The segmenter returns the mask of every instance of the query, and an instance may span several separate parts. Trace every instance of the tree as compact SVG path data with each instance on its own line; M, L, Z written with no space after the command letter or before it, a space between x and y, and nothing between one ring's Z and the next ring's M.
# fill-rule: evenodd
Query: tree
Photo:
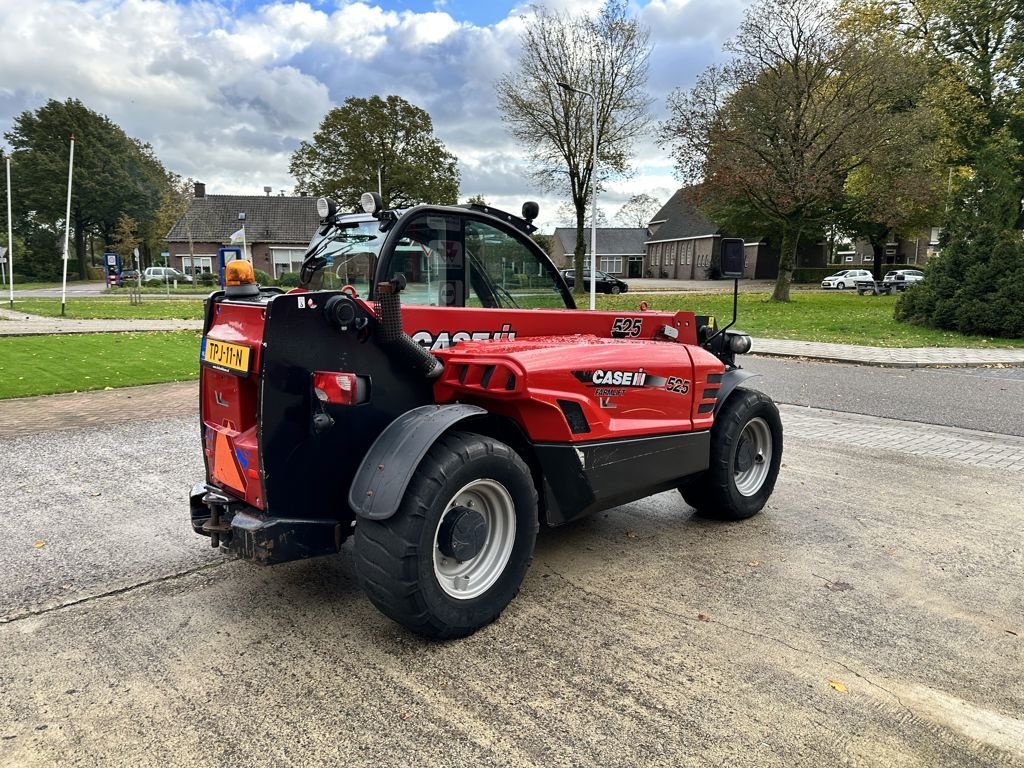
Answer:
M126 214L122 214L119 218L108 245L110 250L120 255L122 260L122 265L134 267L133 252L142 243L137 234L138 224L134 219Z
M939 115L946 157L950 195L946 209L941 255L930 264L924 281L898 300L896 317L961 332L1016 337L1024 336L1024 215L1021 208L1024 197L1024 101L1020 98L1024 71L1024 6L1014 0L908 0L890 5L907 35L928 56L934 75L929 93Z
M574 210L577 233L574 265L582 273L585 249L583 230L591 192L593 142L592 109L596 102L599 177L628 173L632 140L646 129L649 121L646 86L650 48L648 30L628 16L626 0L608 0L597 16L573 15L536 5L533 18L523 31L517 70L501 78L496 85L499 110L512 135L528 152L534 180L544 189L568 195ZM592 94L592 100L557 86L557 80ZM584 293L583 282L578 280L574 291Z
M563 201L559 206L556 214L559 224L563 226L576 226L578 219L578 212L575 206L569 201ZM603 210L599 207L597 210L597 227L605 227L608 223L607 217ZM591 228L591 214L592 210L589 206L585 211L585 216L583 222L585 236L589 237L585 232Z
M929 74L926 59L898 30L897 18L891 10L873 0L855 0L846 6L843 21L844 33L868 42L874 50L884 52L884 59L905 68L903 96L890 110L887 119L899 120L902 130L886 132L884 144L848 175L840 204L832 220L833 225L855 240L866 240L872 247L874 277L882 280L885 244L899 237L935 226L940 220L945 189L945 168L938 136L940 116L931 102Z
M533 240L537 243L546 254L551 255L553 247L554 235L536 232L531 235Z
M191 202L194 196L195 179L182 177L172 171L168 176L167 183L162 193L159 207L150 225L142 230L143 244L143 262L151 266L155 263L155 254L159 253L166 237L177 221L182 221L188 241L189 255L194 256L194 245L192 233L192 216L189 212Z
M674 91L668 101L672 117L661 126L661 141L672 146L678 172L690 182L701 182L700 193L705 201L720 206L746 207L780 234L781 242L778 278L771 298L788 302L795 254L802 234L819 229L840 204L849 174L881 152L906 125L898 107L907 90L905 67L887 51L877 51L856 35L843 34L842 15L836 5L809 0L761 0L748 10L735 39L726 46L734 57L725 66L706 69L690 91Z
M392 94L384 99L376 95L367 99L350 97L342 105L328 112L310 142L303 141L291 157L289 170L297 182L296 191L331 197L343 208L358 210L360 195L378 189L378 177L385 203L391 207L402 208L420 203L457 204L460 177L457 167L457 160L433 134L432 120L427 112Z
M645 193L640 193L632 196L620 209L614 218L624 226L633 227L646 227L653 217L661 209L661 204L653 197Z
M477 195L470 196L467 201L467 204L474 204L483 206L487 206L489 205L486 200L482 194L475 194Z
M16 117L11 131L5 134L18 168L14 183L14 202L22 213L32 212L34 224L46 228L64 226L70 135L76 136L71 213L71 222L80 278L86 278L86 236L93 228L108 238L121 214L126 214L141 222L148 222L155 213L167 174L149 146L131 138L107 117L89 109L77 99L64 102L51 100L34 112L26 111Z
M1024 6L1017 0L889 0L887 9L906 34L929 58L935 76L931 90L937 109L943 116L946 143L951 159L970 165L978 151L990 151L992 137L1006 125L1017 140L1024 140L1024 104L1020 96L1024 70Z
M1016 170L1024 160L1024 148L1005 126L975 151L975 163L972 173L960 178L943 238L941 255L929 264L926 279L900 297L896 310L896 318L971 334L982 334L1018 338L1024 337L1024 237L1021 204L1024 193L1024 182Z

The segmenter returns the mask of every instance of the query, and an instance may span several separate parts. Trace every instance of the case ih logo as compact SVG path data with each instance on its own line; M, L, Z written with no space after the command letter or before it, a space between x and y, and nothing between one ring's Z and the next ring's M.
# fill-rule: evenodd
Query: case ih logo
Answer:
M496 331L440 331L436 335L429 331L423 330L415 332L411 337L415 342L432 351L449 347L460 341L483 340L505 340L510 341L516 339L516 333L510 324L505 323Z
M634 388L663 387L668 380L663 377L650 375L641 368L637 370L606 370L600 369L589 371L572 371L573 375L581 382L591 387L604 387L608 386Z

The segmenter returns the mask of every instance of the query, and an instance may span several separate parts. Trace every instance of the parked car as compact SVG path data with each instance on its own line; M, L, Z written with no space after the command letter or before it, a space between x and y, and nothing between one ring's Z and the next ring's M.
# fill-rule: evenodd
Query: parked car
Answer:
M856 287L857 280L872 280L872 275L869 270L859 269L843 270L825 278L820 285L824 289L846 289Z
M138 279L140 275L139 270L133 268L131 269L125 269L120 272L120 281L121 285L127 285L131 283L135 283Z
M143 277L144 281L156 280L168 282L172 282L176 280L180 283L192 283L192 277L174 268L168 267L150 267L145 270Z
M924 279L924 273L919 270L907 269L890 271L885 274L883 280L884 283L903 281L907 283L915 283Z
M598 270L596 273L596 290L603 293L616 294L627 292L629 287L627 283L613 276ZM570 289L574 287L575 273L574 269L561 270L561 274ZM584 271L584 282L589 290L591 276L589 271Z

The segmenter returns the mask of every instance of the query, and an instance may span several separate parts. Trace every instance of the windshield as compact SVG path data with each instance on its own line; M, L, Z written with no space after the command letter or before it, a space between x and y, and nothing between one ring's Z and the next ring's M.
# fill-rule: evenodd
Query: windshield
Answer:
M340 221L324 235L317 232L310 243L309 251L326 260L323 288L332 288L348 285L362 285L369 286L378 254L385 235L379 231L379 222L373 219L363 220Z

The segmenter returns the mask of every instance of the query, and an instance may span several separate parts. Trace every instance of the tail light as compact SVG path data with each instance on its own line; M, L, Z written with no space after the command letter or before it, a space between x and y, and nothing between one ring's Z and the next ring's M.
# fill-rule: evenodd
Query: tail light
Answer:
M313 385L314 393L321 402L339 405L353 405L368 401L368 380L364 377L352 373L316 371L313 375Z

